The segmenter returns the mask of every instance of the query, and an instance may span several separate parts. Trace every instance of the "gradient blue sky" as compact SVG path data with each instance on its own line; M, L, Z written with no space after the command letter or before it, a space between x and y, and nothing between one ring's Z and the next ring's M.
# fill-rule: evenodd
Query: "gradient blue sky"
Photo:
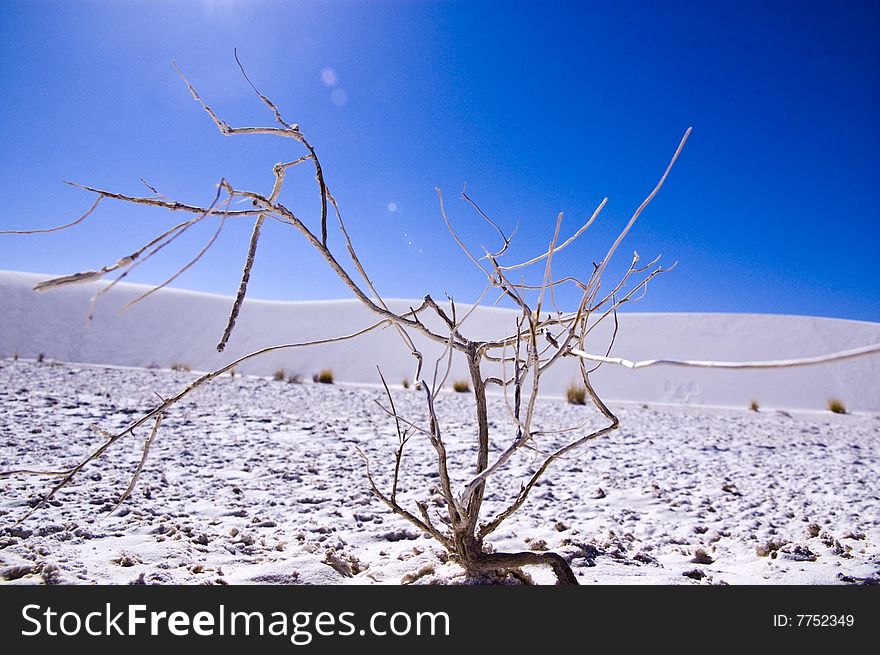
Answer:
M876 2L584 2L578 3L396 2L25 2L0 2L0 181L4 194L0 222L3 229L45 227L71 220L87 209L93 198L61 183L67 179L136 195L143 192L139 177L182 201L208 204L222 175L238 186L269 192L272 164L301 155L292 142L256 137L223 138L191 98L170 64L174 58L210 104L231 124L270 124L271 117L242 80L231 53L235 46L253 81L312 139L363 259L383 294L394 298L450 293L459 301L474 300L484 287L480 275L457 250L441 222L434 187L443 187L450 217L470 244L496 245L492 233L457 196L465 180L472 196L505 227L521 224L510 260L531 257L547 246L558 211L565 211L564 237L578 227L606 194L609 204L594 228L556 261L556 273L586 275L660 175L686 127L695 129L675 171L620 250L621 265L635 247L646 261L659 253L679 268L653 283L648 297L631 310L763 312L833 316L880 321L880 122L880 5ZM102 266L126 254L178 216L106 201L94 216L73 231L44 236L0 237L0 268L61 274ZM293 230L272 224L263 235L250 295L273 299L349 298L349 294ZM230 294L236 289L250 224L230 225L205 261L176 281L176 286ZM209 238L214 226L206 226L128 279L159 283ZM292 174L284 201L316 226L317 206L313 175L303 166ZM335 85L321 78L324 70L334 71Z

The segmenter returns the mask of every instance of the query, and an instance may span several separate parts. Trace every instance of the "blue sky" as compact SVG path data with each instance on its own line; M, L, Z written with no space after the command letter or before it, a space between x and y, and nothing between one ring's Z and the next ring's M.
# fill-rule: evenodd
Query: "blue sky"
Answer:
M321 156L330 186L342 206L355 244L381 292L390 298L449 293L462 302L475 299L484 288L480 273L458 251L441 221L434 187L443 188L450 217L470 244L494 246L493 234L457 196L465 180L474 199L505 228L521 225L510 258L529 258L547 247L558 211L565 212L564 237L576 229L607 194L609 203L595 227L555 261L556 273L586 276L661 174L686 127L695 130L667 184L623 244L619 265L635 247L646 261L659 254L679 268L653 282L648 297L631 310L790 313L880 321L880 125L880 6L875 2L583 2L578 3L396 2L6 2L0 3L0 140L1 228L43 228L74 219L92 204L90 195L62 184L67 179L135 195L144 192L140 177L179 200L207 204L221 175L239 187L269 193L272 164L301 155L293 143L262 137L223 138L195 104L170 65L174 58L211 105L232 125L271 123L271 117L243 81L231 53L235 46L253 81L308 135ZM174 215L107 202L89 220L72 230L48 236L0 237L0 268L64 274L109 264L176 220ZM261 242L251 288L251 296L278 300L350 297L294 230L271 224ZM231 295L236 288L251 225L231 225L201 264L177 280L177 286ZM214 228L207 225L128 279L159 283L202 247ZM313 175L304 167L292 173L284 201L314 226L318 214Z

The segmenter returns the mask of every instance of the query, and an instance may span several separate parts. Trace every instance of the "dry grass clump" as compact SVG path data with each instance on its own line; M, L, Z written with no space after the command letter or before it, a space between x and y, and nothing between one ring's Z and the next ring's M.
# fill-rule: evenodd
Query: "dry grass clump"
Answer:
M760 407L759 404L757 400L752 400L749 405L749 410L754 412L758 412Z
M457 380L453 382L452 387L455 392L464 393L469 392L470 390L469 382L466 380Z
M586 405L586 389L584 386L574 383L568 385L566 392L566 399L568 403L576 405Z
M287 378L287 382L291 384L302 384L302 376L297 373L290 373Z
M192 369L190 365L186 363L178 362L173 362L170 367L172 371L183 372L190 372Z
M313 381L317 383L328 384L334 384L334 376L332 370L328 369L323 369L318 373L313 376Z
M832 412L838 414L848 414L845 404L839 399L835 398L831 398L828 402L828 409Z
M39 353L36 360L38 363L42 363L44 361L45 357L44 353Z
M715 559L710 555L702 548L698 548L694 553L694 557L690 561L691 563L702 564L708 565L714 563Z
M284 368L279 368L275 370L273 376L273 380L278 381L284 381L286 378L286 372Z
M408 379L404 378L402 382L402 387L405 389L409 389L410 387L410 383Z

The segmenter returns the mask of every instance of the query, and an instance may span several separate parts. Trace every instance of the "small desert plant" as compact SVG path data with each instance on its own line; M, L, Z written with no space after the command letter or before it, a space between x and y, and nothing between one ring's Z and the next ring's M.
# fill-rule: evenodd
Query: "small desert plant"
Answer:
M470 391L470 386L467 380L457 380L453 382L452 387L455 392L466 393Z
M566 392L566 399L568 403L576 405L586 405L586 388L582 385L572 383L568 385Z
M760 407L759 404L757 400L752 400L749 405L749 410L754 412L758 412Z
M293 373L287 376L287 382L291 384L302 384L302 376L299 374Z
M44 361L45 357L44 353L39 353L36 360L38 363L42 363Z
M636 251L616 284L602 278L616 251L666 179L692 130L688 128L660 179L598 262L586 270L587 279L554 276L553 257L585 232L601 212L607 199L598 204L591 217L566 240L559 242L563 214L558 214L554 235L547 248L528 261L500 263L512 239L462 191L461 196L502 237L496 250L478 258L458 236L444 208L442 193L437 189L441 218L466 257L485 275L487 284L517 305L520 310L515 332L491 341L469 338L461 326L471 312L460 315L452 297L444 308L428 294L420 305L400 314L389 309L361 264L336 201L328 189L319 157L298 124L285 121L276 106L255 88L241 68L246 80L277 122L272 127L233 127L216 115L178 68L178 72L195 99L224 136L260 134L284 137L302 145L308 154L274 167L275 183L269 195L234 188L222 177L210 206L192 206L157 195L133 196L77 185L98 197L85 215L64 228L78 224L106 198L193 214L192 219L165 232L136 252L102 268L44 281L35 288L42 290L94 279L116 270L125 275L140 254L155 243L168 244L185 228L203 220L220 220L217 235L227 219L251 218L253 229L238 291L216 350L223 351L236 323L245 295L264 222L276 219L305 238L367 310L375 314L376 322L350 334L262 348L205 374L119 430L65 472L27 513L25 518L51 501L88 463L102 456L112 443L134 435L145 424L153 422L139 463L117 505L129 498L164 415L191 392L244 361L284 348L298 348L350 340L381 328L393 327L414 359L414 385L425 395L425 409L432 420L423 427L400 417L380 371L387 398L386 412L394 419L398 438L389 488L381 491L372 475L368 455L358 450L364 460L367 483L374 496L394 512L442 545L450 559L461 566L470 580L517 573L522 566L548 566L561 584L578 584L568 560L553 552L499 552L487 541L495 530L519 510L551 465L584 445L618 430L621 422L596 393L589 376L602 363L635 368L670 365L722 368L776 368L819 363L880 352L879 344L816 358L770 362L703 362L655 359L637 362L609 356L617 333L617 307L639 298L653 278L670 269L658 265L659 257L643 265ZM606 421L585 431L582 425L550 430L538 424L535 411L542 374L567 357L577 357L586 396ZM461 460L447 457L444 429L435 412L435 399L448 374L454 353L468 361L469 381L453 383L455 391L471 391L475 412L467 430L473 460L462 488L456 488ZM437 510L415 496L415 509L409 509L397 499L403 453L414 429L425 434L436 454L436 468L424 491L432 498L440 497ZM288 170L307 161L314 167L321 217L307 223L278 201ZM487 482L527 448L542 459L489 515L483 505ZM497 386L515 398L507 409L517 428L506 435L492 435L503 448L490 444L490 419L486 385ZM425 359L412 338L416 335L444 348L448 355L445 375L440 369L442 357L434 367L433 385L422 376ZM569 281L582 292L576 311L548 313L555 286ZM601 356L584 350L587 334L602 320L614 316L615 329ZM337 225L355 269L346 270L328 237L332 227ZM544 271L541 285L525 285L518 270L537 265ZM483 362L499 362L507 370L503 377L488 376L480 369ZM59 471L0 471L0 478L18 474L58 476ZM316 382L333 383L333 372L327 368L314 376ZM422 318L434 315L438 329Z
M20 356L18 352L15 352L13 355L13 359L14 361L18 361Z
M171 370L181 372L190 372L192 369L190 365L186 363L176 362L171 363Z
M284 368L279 368L274 371L273 379L276 381L284 381L286 377L286 373Z
M845 404L841 400L836 398L833 398L828 400L828 409L832 412L838 414L847 414L847 410Z
M235 367L233 367L229 369L229 373L230 377L235 377L236 373L236 371Z
M410 387L410 383L408 379L406 378L404 378L402 382L402 387L405 389L409 389Z

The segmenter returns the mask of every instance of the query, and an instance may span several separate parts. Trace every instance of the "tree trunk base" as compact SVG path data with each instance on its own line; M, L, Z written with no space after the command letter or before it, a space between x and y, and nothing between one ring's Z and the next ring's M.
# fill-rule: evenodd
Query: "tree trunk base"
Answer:
M557 585L579 585L577 578L568 563L560 555L550 552L537 553L528 551L516 553L489 553L480 555L477 560L466 567L470 578L485 578L486 574L497 576L500 572L503 579L509 574L526 583L527 576L517 570L524 566L550 566L557 579Z

